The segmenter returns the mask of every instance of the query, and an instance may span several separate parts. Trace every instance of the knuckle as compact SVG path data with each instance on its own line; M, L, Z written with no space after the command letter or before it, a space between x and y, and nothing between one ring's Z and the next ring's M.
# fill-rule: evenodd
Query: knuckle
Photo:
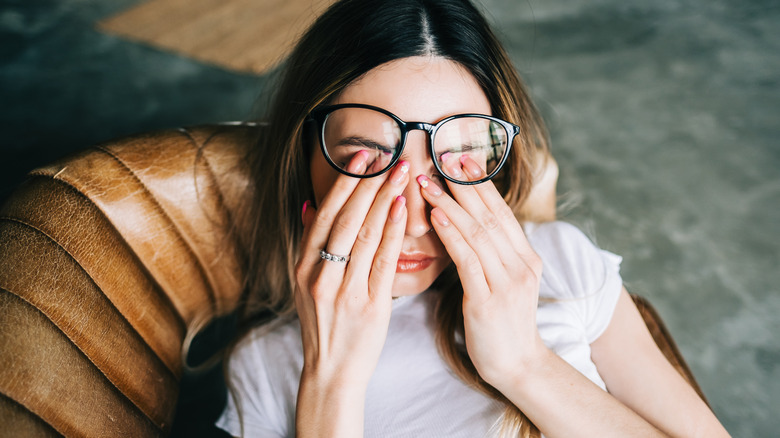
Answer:
M315 217L314 223L314 227L319 228L326 228L332 223L334 219L333 215L326 211L318 211Z
M487 230L493 230L499 227L500 223L497 216L489 211L485 211L482 216L482 226Z
M346 215L339 215L333 224L332 230L332 234L347 234L357 226L356 220Z
M539 283L540 279L539 273L529 264L529 269L519 269L517 274L516 282L525 286L533 286Z
M385 272L394 267L395 263L392 262L389 257L379 255L375 257L372 266L372 271L379 273Z
M490 240L487 232L483 226L476 222L471 226L470 234L475 243L479 245L487 244Z
M357 239L356 239L358 243L365 245L375 242L378 238L380 234L379 232L371 227L363 226L358 233Z

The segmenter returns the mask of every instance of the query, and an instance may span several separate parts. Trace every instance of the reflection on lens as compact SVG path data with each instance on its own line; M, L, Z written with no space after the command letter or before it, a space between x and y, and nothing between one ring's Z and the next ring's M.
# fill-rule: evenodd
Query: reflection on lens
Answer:
M442 125L436 133L434 143L437 159L444 174L453 179L460 181L469 181L468 173L462 168L461 157L467 156L481 168L484 176L491 175L499 166L507 149L507 133L504 127L499 123L486 118L476 117L464 117L450 120Z
M370 109L349 107L338 109L330 113L325 122L324 131L324 137L325 149L332 162L344 171L354 155L361 151L365 151L368 155L365 175L374 175L382 172L389 166L397 152L401 142L401 132L400 128L394 119L381 112Z

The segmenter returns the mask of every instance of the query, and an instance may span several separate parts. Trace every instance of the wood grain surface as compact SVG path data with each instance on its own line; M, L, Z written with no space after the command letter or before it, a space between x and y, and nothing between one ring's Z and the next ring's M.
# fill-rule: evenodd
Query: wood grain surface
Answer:
M300 35L333 0L150 0L98 23L98 30L156 47L239 72L262 74L275 66L283 60Z

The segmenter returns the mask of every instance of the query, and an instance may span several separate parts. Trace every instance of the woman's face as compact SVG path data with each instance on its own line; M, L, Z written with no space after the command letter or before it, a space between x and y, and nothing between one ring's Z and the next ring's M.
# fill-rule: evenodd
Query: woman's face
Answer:
M333 104L354 103L373 105L389 111L406 121L435 123L449 116L467 113L491 114L488 100L471 74L457 63L443 58L427 56L406 58L389 62L375 68L343 90ZM401 159L409 162L411 178L403 194L407 201L408 216L403 248L398 261L393 287L393 296L414 295L426 290L449 263L450 259L430 223L429 207L421 196L416 177L421 174L430 177L446 188L443 178L438 175L429 152L427 132L416 130L409 132ZM310 169L316 203L320 203L340 174L329 165L318 146L313 149Z

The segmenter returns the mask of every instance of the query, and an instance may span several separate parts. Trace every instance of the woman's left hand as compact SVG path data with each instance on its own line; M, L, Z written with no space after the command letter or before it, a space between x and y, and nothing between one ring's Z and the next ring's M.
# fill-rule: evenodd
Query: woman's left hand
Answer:
M449 183L450 196L428 178L419 176L423 197L432 205L431 222L455 264L464 290L463 309L466 347L469 355L481 377L500 392L519 409L547 436L665 436L648 421L663 410L650 409L644 418L602 389L550 350L543 344L536 325L536 315L542 268L541 260L531 247L520 224L491 181L471 186ZM698 404L691 400L685 413L697 412L695 417L704 420L712 436L728 436L714 417L706 412L699 400L698 411L689 408ZM462 158L455 170L448 161L448 173L454 176L459 170L471 180L477 180L485 175L477 163L468 158ZM635 325L648 341L652 342L638 313L633 308ZM658 426L668 426L667 432L675 429L670 415L661 415ZM694 391L687 386L687 397L695 399ZM657 350L658 361L671 369ZM640 397L639 405L649 402L644 393ZM623 302L633 306L626 292ZM677 375L677 383L683 380Z
M417 179L424 197L432 206L431 223L455 264L464 290L463 308L466 348L471 359L482 378L499 390L514 375L522 371L525 365L542 357L547 350L540 338L536 324L536 312L542 268L541 260L531 247L517 219L492 182L470 185L448 183L452 198L430 179L421 175ZM473 181L485 175L476 162L464 155L451 172L462 172Z

